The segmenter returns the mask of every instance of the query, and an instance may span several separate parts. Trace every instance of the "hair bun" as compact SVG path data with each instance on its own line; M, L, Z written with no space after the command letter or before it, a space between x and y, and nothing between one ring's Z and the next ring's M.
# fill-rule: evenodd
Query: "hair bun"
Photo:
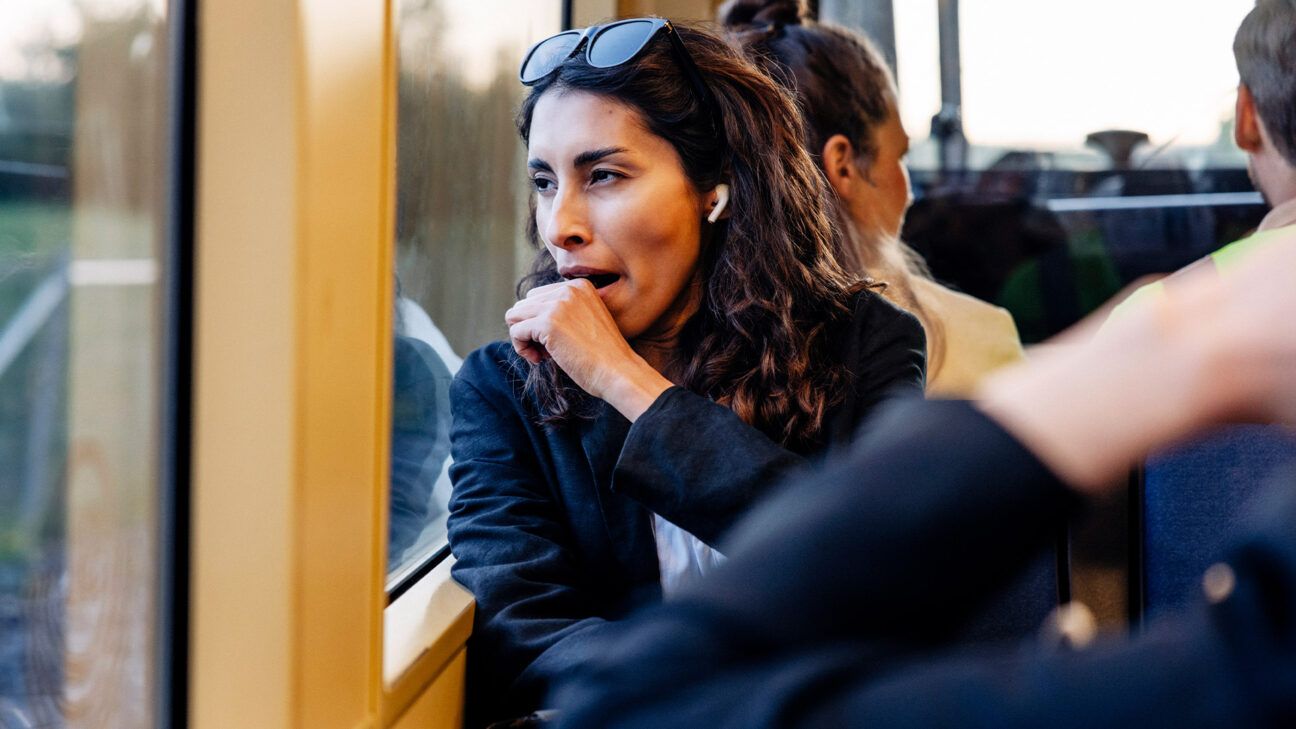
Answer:
M807 12L802 0L727 0L718 11L719 22L725 27L734 28L749 25L766 25L778 27L799 24Z

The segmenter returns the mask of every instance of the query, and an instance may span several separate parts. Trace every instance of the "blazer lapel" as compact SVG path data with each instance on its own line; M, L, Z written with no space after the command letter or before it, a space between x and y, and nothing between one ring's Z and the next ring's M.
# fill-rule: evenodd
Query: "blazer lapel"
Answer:
M650 512L635 500L611 490L613 474L631 424L607 403L600 401L595 418L583 422L581 428L581 444L591 468L591 477L613 552L618 562L626 567L634 583L648 578L656 582L659 574Z

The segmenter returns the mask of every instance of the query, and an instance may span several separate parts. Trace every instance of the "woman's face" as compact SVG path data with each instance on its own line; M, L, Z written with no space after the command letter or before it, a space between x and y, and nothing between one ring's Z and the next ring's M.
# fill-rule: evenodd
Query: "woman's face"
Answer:
M696 310L698 267L704 196L696 191L685 174L674 147L645 128L638 111L599 95L573 90L552 90L541 96L534 109L529 136L528 171L537 191L536 222L541 237L563 278L589 277L627 340L670 335Z
M863 196L858 207L857 215L864 219L855 221L867 230L879 231L889 236L898 238L906 212L912 201L910 182L905 162L909 147L909 139L902 126L896 109L893 104L888 118L875 132L876 157L864 172L872 185L871 193Z

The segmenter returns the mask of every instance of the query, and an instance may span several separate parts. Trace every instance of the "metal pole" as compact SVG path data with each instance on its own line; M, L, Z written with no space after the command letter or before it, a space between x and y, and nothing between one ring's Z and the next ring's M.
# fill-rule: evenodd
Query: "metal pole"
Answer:
M961 59L959 43L959 0L938 0L941 94L942 101L940 110L932 120L932 136L939 141L941 170L947 173L965 169L967 160L967 141L964 135L961 120Z
M861 31L869 37L882 55L891 69L893 76L897 71L897 62L893 5L893 0L818 0L818 19Z

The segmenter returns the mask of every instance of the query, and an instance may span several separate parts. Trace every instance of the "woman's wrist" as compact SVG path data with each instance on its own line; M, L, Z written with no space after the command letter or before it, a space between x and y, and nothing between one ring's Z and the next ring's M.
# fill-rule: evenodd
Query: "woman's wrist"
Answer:
M608 378L601 394L602 399L609 403L628 420L633 423L673 384L641 358L636 357L637 362L615 375Z

